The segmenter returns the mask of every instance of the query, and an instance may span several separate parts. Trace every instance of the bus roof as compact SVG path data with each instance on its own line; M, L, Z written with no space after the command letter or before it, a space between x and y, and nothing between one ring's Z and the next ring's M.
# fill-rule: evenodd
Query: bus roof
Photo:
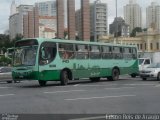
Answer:
M138 47L135 45L123 45L119 44L109 43L95 42L82 41L72 40L59 39L55 39L43 38L27 38L23 39L16 42L22 41L29 40L33 39L32 40L34 39L38 41L40 43L45 42L43 41L48 41L49 42L50 41L60 43L74 43L83 44L98 45L105 45L120 46L134 47Z

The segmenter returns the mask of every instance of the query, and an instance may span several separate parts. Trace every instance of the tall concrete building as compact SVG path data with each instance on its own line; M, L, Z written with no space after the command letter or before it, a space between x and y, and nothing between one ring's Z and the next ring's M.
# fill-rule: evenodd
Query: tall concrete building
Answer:
M160 7L156 2L152 2L150 6L147 7L146 12L146 22L147 28L151 27L155 29L160 30Z
M84 40L89 41L90 39L90 22L89 5L89 0L81 0L81 11L82 9L81 14L82 12L81 17L82 33L82 39L80 40ZM68 17L68 25L69 39L74 39L75 37L75 0L68 0L67 3L68 7L67 5ZM60 38L64 38L64 0L57 0L57 16L58 14L57 19L57 37Z
M11 5L10 12L10 16L16 14L17 12L15 0L13 0Z
M32 10L34 11L28 11L28 13L27 14L23 16L23 34L24 38L32 38L39 37L39 19L38 8L36 7Z
M19 34L23 35L23 26L24 28L23 23L23 16L29 13L27 12L29 11L33 11L33 7L35 6L31 5L19 5L16 9L17 13L15 14L10 15L9 20L9 29L10 37L11 39L15 38L17 34ZM11 6L12 8L12 5Z
M57 37L60 38L64 38L64 0L57 0Z
M82 40L89 41L90 41L90 11L89 4L89 0L81 0L81 7L82 13L81 11L82 15L81 13L82 18L81 16L82 22L81 20L82 24Z
M68 15L68 39L73 40L75 40L75 0L68 0L67 3L68 8L67 6L68 10L67 8Z
M38 7L40 17L41 16L56 16L56 7L57 9L56 5L56 1L48 1L44 2L39 2L35 3L35 6Z
M76 39L81 40L82 40L82 23L81 14L82 14L80 9L78 10L76 10L75 17L75 23L76 27L75 25L76 29Z
M141 7L137 4L135 0L131 0L128 2L130 3L125 6L124 7L124 19L126 23L130 26L130 34L134 28L138 27L142 27L142 12Z
M104 36L108 35L108 11L107 4L105 3L101 3L101 1L100 0L96 0L94 3L90 4L90 24L91 22L90 29L90 33L92 38L94 38L94 41L98 41L97 40L99 36Z

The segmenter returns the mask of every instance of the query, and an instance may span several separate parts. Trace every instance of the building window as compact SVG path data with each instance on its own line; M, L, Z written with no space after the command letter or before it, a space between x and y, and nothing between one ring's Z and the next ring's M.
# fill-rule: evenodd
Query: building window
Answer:
M145 45L145 51L147 47L147 46L146 42Z
M153 44L151 42L150 44L150 48L152 51L153 47Z
M140 48L142 51L142 44L140 44Z
M138 50L140 49L139 44L137 44Z
M157 50L159 50L159 43L157 41Z

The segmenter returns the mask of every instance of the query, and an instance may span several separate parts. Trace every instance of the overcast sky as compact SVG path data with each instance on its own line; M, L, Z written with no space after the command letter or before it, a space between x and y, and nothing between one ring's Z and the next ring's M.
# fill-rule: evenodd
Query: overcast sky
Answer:
M1 0L0 3L0 34L3 33L4 33L4 31L8 29L8 27L9 21L8 21L10 13L10 8L12 1L13 0ZM101 0L102 3L107 3L108 5L108 23L110 24L113 20L116 15L115 16L116 11L115 6L115 2L116 0ZM143 26L145 26L145 17L146 11L145 11L147 6L149 6L153 1L158 3L160 6L160 0L133 0L136 1L142 8L143 19L144 23L143 21ZM123 17L123 6L124 6L129 3L129 0L117 0L118 13L119 14L116 16L120 17L119 16ZM34 5L35 2L47 1L51 1L49 0L16 0L16 2L19 6L19 4L23 4ZM80 4L80 0L75 0L76 2L76 8L79 8ZM95 1L96 0L90 0L91 3Z

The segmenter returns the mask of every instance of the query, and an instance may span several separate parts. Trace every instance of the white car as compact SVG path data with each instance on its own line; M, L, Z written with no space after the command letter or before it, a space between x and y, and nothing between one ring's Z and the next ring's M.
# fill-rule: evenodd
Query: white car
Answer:
M160 80L160 63L153 63L151 64L140 72L140 77L144 80L151 79L149 78L154 79Z
M0 83L2 81L6 81L8 83L12 83L13 79L12 81L12 68L10 67L0 67Z

